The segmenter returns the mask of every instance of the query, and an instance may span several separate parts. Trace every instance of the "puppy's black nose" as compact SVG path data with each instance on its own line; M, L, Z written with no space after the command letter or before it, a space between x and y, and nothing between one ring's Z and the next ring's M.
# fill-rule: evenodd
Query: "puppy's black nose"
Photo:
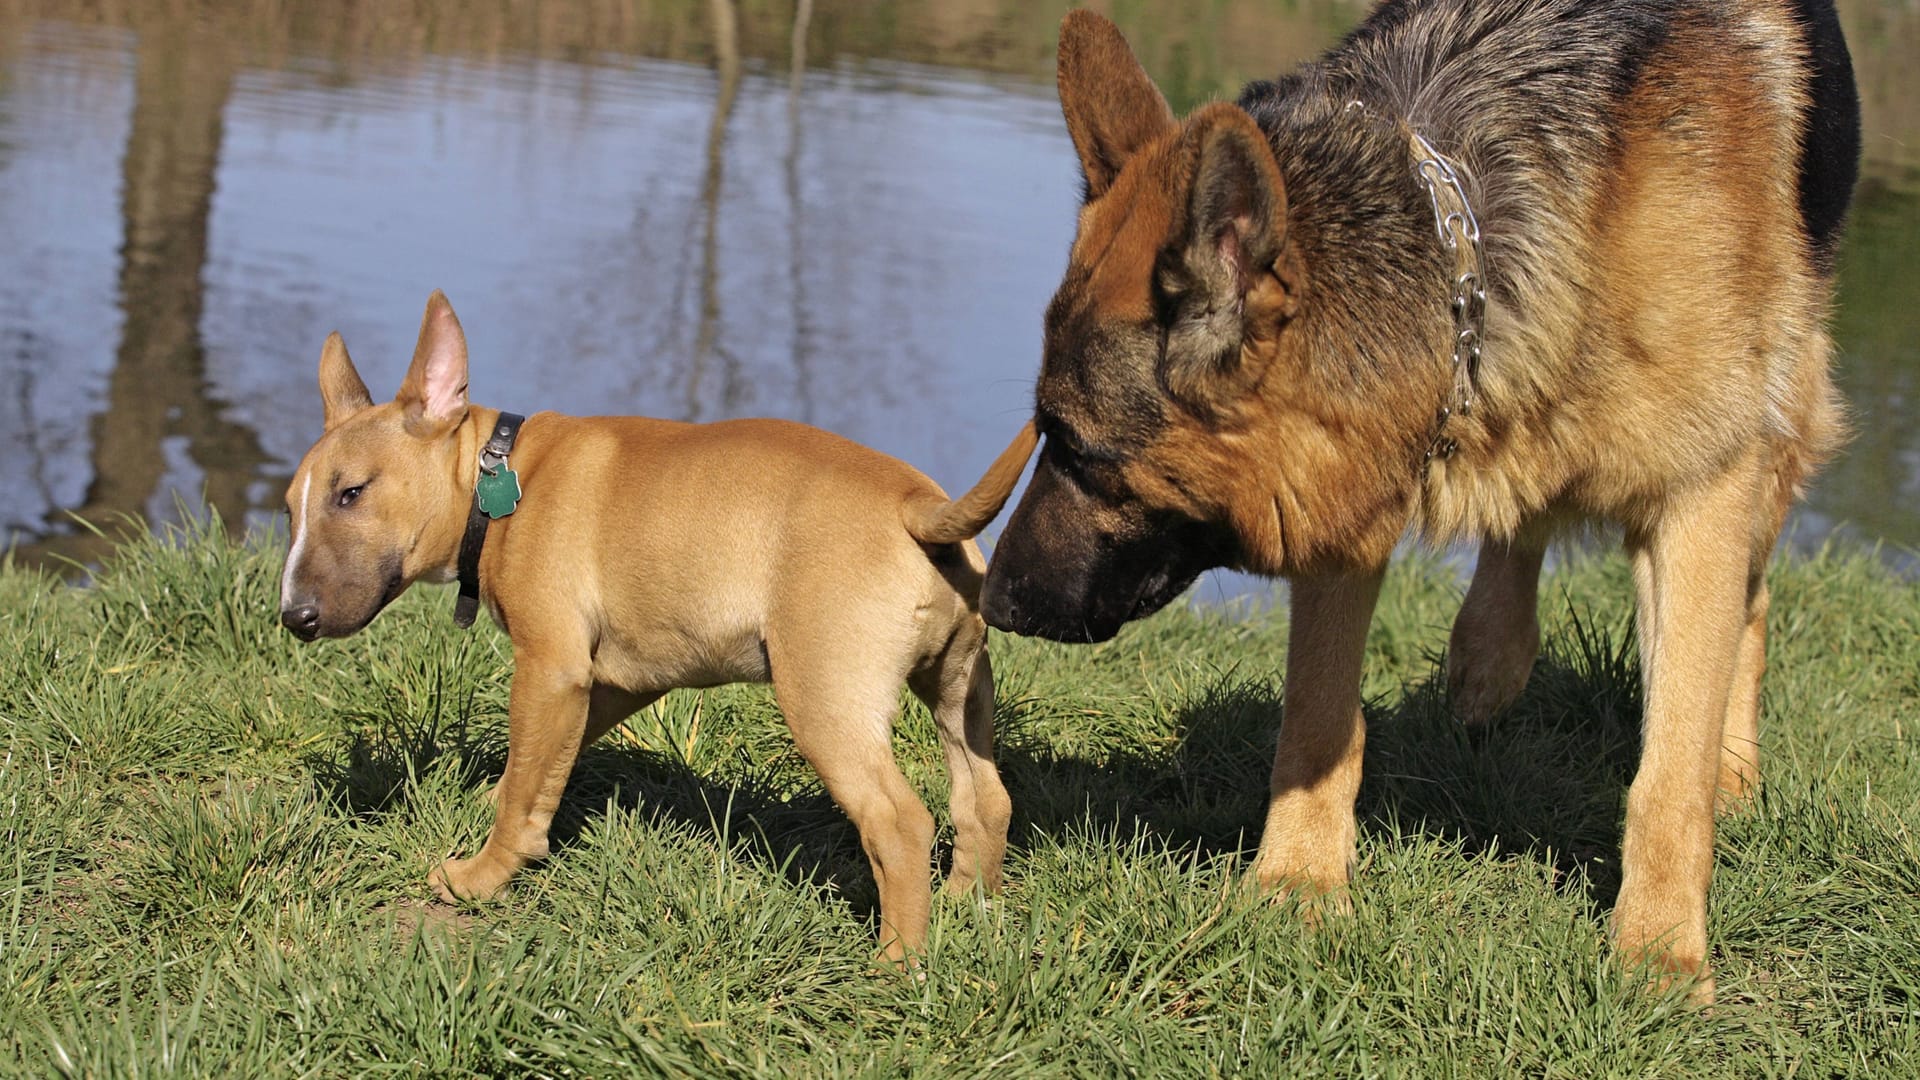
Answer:
M311 641L318 635L320 614L318 607L310 604L282 610L281 620L284 626L301 639Z

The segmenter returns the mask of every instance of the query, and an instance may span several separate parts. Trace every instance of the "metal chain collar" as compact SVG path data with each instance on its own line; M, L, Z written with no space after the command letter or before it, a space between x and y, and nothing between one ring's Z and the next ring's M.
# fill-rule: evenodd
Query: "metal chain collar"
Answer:
M1433 205L1437 235L1453 256L1451 302L1454 332L1452 358L1453 386L1449 401L1438 410L1433 440L1426 453L1426 460L1450 458L1457 448L1457 441L1447 436L1444 429L1452 414L1470 415L1483 342L1486 307L1483 237L1456 167L1417 132L1409 134L1416 159L1414 171L1428 192Z

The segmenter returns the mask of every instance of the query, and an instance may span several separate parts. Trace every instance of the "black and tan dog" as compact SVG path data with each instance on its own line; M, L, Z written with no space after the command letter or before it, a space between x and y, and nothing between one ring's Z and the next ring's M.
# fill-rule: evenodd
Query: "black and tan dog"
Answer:
M337 333L326 341L319 366L326 430L300 463L287 492L292 541L282 583L282 621L302 639L355 634L414 580L453 581L464 545L478 532L476 592L512 640L515 668L509 702L509 749L491 835L474 859L445 861L430 877L442 897L489 898L528 862L548 854L548 828L578 753L668 689L770 680L798 747L857 826L879 888L882 951L896 961L925 942L934 821L895 763L889 740L904 683L930 707L946 754L956 837L948 891L999 887L1011 806L992 759L993 686L977 600L984 563L970 539L997 513L1035 444L1029 427L976 491L951 503L926 476L896 460L810 426L764 419L695 425L640 418L575 418L542 412L526 419L502 461L493 440L504 414L469 404L467 343L452 308L437 291L429 301L412 364L394 401L375 406ZM489 523L474 509L483 466L490 484L517 477L520 500L478 505L503 515Z
M1393 0L1320 61L1177 120L1112 25L1085 11L1067 16L1059 43L1058 92L1087 185L1068 271L1048 311L1035 417L1046 442L1036 473L991 561L983 604L990 625L1065 640L1098 640L1170 601L1204 568L1223 565L1294 579L1285 709L1256 875L1262 884L1337 897L1348 884L1363 736L1358 690L1363 643L1388 554L1410 526L1433 540L1480 539L1480 560L1452 634L1448 673L1455 707L1468 722L1484 721L1519 695L1537 653L1536 588L1545 542L1562 522L1598 518L1622 524L1634 569L1646 696L1644 754L1630 793L1614 933L1622 953L1700 980L1695 994L1709 999L1705 917L1717 800L1753 790L1767 595L1763 572L1789 504L1843 435L1825 331L1835 248L1856 172L1859 122L1849 61L1830 0Z

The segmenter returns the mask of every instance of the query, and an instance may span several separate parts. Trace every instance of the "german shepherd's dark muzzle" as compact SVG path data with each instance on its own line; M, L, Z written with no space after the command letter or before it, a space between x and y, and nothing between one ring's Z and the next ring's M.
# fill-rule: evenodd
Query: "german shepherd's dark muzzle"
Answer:
M1065 642L1083 643L1110 640L1126 622L1154 613L1180 595L1205 570L1229 564L1230 538L1207 524L1143 509L1138 502L1097 491L1057 439L1050 439L1040 456L1033 478L994 552L982 598L983 615L994 628Z

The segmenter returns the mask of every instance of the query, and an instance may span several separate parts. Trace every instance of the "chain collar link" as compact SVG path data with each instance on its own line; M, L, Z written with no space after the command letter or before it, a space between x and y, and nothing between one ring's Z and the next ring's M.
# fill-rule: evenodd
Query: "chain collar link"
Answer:
M1451 302L1454 329L1452 357L1453 388L1448 402L1437 412L1434 437L1425 455L1426 460L1451 457L1458 445L1444 430L1452 415L1471 415L1482 347L1486 307L1483 242L1480 228L1456 167L1418 132L1411 132L1411 143L1415 158L1414 170L1432 200L1438 238L1453 256Z

